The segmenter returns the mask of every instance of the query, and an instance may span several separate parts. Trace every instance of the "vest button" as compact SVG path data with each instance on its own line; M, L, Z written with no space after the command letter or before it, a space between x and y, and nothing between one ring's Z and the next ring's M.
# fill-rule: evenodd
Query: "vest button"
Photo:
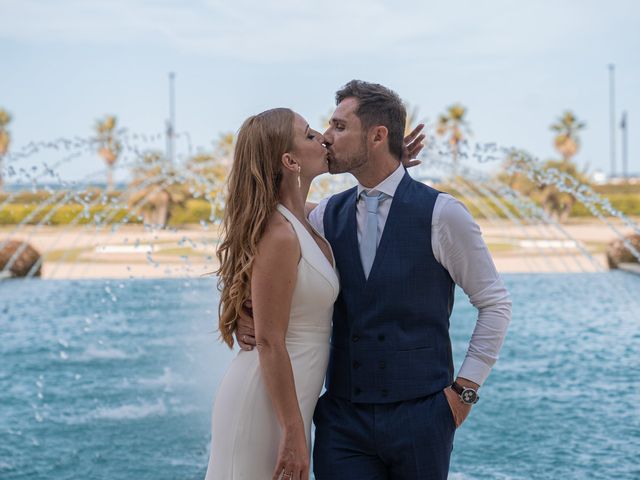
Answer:
M379 335L378 336L378 340L382 342L383 341L385 340L385 335L381 334Z
M352 337L352 341L354 342L358 342L360 338L358 335L353 335Z
M352 365L354 369L358 369L360 367L360 363L358 361L354 361L352 364Z
M388 391L387 389L382 389L381 393L383 397L387 397L389 392Z
M355 395L359 395L361 393L361 389L359 387L355 387L354 390Z
M379 364L379 368L381 369L385 369L386 367L386 363L384 361L380 361Z

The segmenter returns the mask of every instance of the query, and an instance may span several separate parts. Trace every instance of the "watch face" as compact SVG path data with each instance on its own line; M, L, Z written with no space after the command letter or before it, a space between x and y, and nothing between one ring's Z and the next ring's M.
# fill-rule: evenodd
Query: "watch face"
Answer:
M464 389L461 396L463 402L468 404L472 404L476 402L477 398L477 394L474 390L470 389Z

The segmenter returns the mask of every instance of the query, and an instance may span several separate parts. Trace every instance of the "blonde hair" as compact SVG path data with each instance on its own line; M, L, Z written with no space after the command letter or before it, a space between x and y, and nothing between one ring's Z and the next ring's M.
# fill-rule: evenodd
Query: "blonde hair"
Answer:
M275 108L250 117L245 121L239 131L235 148L232 167L228 179L228 191L222 225L222 242L216 253L220 266L217 272L220 295L219 312L219 325L220 339L232 348L234 344L233 334L237 327L237 320L245 302L251 298L250 286L252 267L258 244L277 205L282 173L280 165L281 156L293 148L293 135L294 112L286 108Z

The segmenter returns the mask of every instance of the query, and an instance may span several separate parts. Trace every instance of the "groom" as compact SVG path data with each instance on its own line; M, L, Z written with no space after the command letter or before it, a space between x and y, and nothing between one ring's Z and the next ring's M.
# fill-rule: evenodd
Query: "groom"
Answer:
M462 203L409 177L401 163L406 112L399 95L381 85L353 80L336 93L337 106L325 135L331 173L350 172L358 181L358 186L324 200L309 213L309 222L331 242L341 282L341 291L334 307L331 351L325 391L315 409L314 473L317 480L362 479L447 479L455 429L465 420L498 356L511 315L511 302L476 224ZM462 288L479 312L466 357L454 382L449 322L456 284ZM254 344L250 330L241 321L236 337L244 349Z

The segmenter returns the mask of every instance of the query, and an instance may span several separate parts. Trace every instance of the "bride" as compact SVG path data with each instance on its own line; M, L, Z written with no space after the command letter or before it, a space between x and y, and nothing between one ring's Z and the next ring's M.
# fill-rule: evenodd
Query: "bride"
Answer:
M327 154L321 134L311 129L303 118L289 109L276 108L248 118L239 131L229 182L229 190L223 223L223 241L218 251L221 294L219 329L223 340L232 348L236 320L246 299L251 298L258 348L252 351L240 351L231 364L219 386L213 408L211 452L206 479L214 480L282 478L296 480L309 478L310 432L313 412L321 390L328 360L333 304L338 294L339 284L329 244L305 221L305 200L313 178L328 171Z
M211 453L205 480L263 479L304 480L309 479L312 417L322 386L328 362L333 305L339 293L339 281L330 245L306 220L305 203L312 179L327 172L329 159L322 135L309 127L304 118L290 109L276 108L248 118L239 131L228 183L228 194L223 222L223 240L218 251L221 298L219 328L222 340L231 348L244 301L251 298L257 349L239 351L226 372L217 391L213 409Z

